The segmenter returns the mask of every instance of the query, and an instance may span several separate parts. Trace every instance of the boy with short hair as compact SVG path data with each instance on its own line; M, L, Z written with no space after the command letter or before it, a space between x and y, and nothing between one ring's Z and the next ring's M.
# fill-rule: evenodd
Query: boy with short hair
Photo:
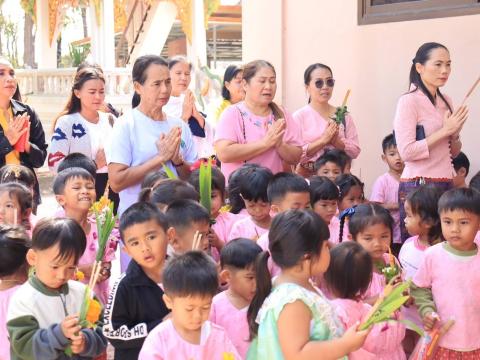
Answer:
M22 285L13 296L10 303L7 319L7 327L11 343L11 360L18 360L36 359L41 360L70 359L64 352L70 346L74 354L80 359L92 359L103 353L106 348L107 343L101 331L102 323L101 317L95 322L96 329L80 329L78 316L84 297L85 285L70 279L74 276L78 262L85 249L86 243L85 235L81 227L74 221L70 219L44 219L39 221L33 232L32 246L27 253L27 262L36 269L27 282Z
M464 152L460 152L452 161L456 175L453 179L453 184L455 188L467 188L466 181L466 177L468 176L470 167L470 162L468 158Z
M54 178L53 188L58 204L65 210L65 217L75 220L83 229L87 237L87 244L86 249L79 261L79 268L85 275L85 281L89 281L92 266L96 258L98 247L98 238L96 222L89 219L89 211L95 201L96 196L94 179L88 171L84 169L75 167L63 170ZM110 277L111 261L115 258L114 254L116 249L117 241L114 232L107 244L99 279L94 288L95 292L104 305L107 301L109 290L108 278Z
M169 205L166 212L169 227L167 231L169 242L175 254L179 255L192 250L207 251L209 248L209 242L208 235L210 232L210 215L206 209L197 202L190 200L176 200ZM201 236L199 244L194 244L194 239L196 234ZM194 250L193 246L197 246Z
M145 339L150 331L160 323L169 312L162 299L164 294L161 285L168 241L167 236L168 223L165 215L155 205L144 202L139 202L129 207L122 215L120 219L120 232L124 250L132 258L126 271L113 286L106 306L104 331L105 335L115 349L115 359L122 360L137 359Z
M315 163L315 167L316 175L321 176L325 176L333 181L340 175L346 173L347 167L349 172L351 164L351 160L348 156L343 150L334 149L325 152Z
M397 255L401 246L400 221L399 206L398 197L398 193L400 178L404 168L404 163L401 158L397 148L393 134L389 134L382 140L382 148L383 152L381 156L382 160L387 164L389 170L378 178L373 185L370 201L378 203L388 210L389 210L394 220L394 224L392 244L392 249Z
M271 204L272 213L276 214L290 210L306 209L310 207L310 189L308 183L302 176L292 173L280 172L273 176L267 187L267 193L268 199ZM257 243L263 250L268 251L269 240L268 237L268 231L258 239ZM270 256L268 264L272 276L276 275L280 272L280 268L274 264Z

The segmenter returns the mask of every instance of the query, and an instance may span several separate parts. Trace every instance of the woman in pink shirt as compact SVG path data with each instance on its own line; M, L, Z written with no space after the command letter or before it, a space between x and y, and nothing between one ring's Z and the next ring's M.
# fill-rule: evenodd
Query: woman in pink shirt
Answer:
M357 130L350 114L346 114L345 121L338 125L333 119L337 108L329 103L331 98L335 82L331 68L324 64L316 63L306 68L304 75L304 81L307 92L309 96L309 103L294 113L293 116L301 130L302 139L304 143L301 161L297 168L297 172L306 177L314 176L314 163L323 153L327 149L336 148L344 151L353 159L358 157L360 150L358 135Z
M411 90L400 98L398 102L394 124L395 134L398 150L405 163L405 167L401 177L399 189L399 201L400 221L402 242L409 238L404 224L405 214L404 204L407 193L425 183L431 183L445 191L452 187L452 181L454 174L452 158L457 156L461 149L459 134L468 116L468 109L463 105L454 111L450 99L442 94L439 88L445 85L451 72L451 62L448 50L445 46L437 43L425 43L418 49L412 64L410 74L410 84Z
M244 163L256 163L270 169L274 174L284 170L285 164L296 165L300 159L302 143L300 133L292 117L288 113L273 102L277 87L275 69L269 62L262 60L257 60L246 65L243 74L243 85L246 93L244 101L229 107L222 113L215 135L215 147L218 157L222 163L222 171L227 179L232 172Z

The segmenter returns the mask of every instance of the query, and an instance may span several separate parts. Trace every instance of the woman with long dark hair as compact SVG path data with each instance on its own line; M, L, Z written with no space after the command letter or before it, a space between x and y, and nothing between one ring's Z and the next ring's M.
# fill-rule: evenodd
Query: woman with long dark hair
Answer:
M0 167L6 164L20 164L25 166L32 170L43 166L47 153L47 145L45 141L45 134L40 120L36 112L29 106L21 102L20 92L15 75L15 71L11 63L6 58L0 58L0 156ZM36 210L36 205L40 203L40 195L38 181L35 184L34 205L32 209Z
M307 67L304 73L304 83L308 96L308 104L296 111L293 115L293 117L301 129L302 137L304 143L301 162L297 167L297 172L306 177L311 177L314 173L314 163L326 150L336 148L334 149L344 150L351 159L357 158L360 152L360 148L357 130L350 113L346 114L342 122L338 124L334 119L337 108L329 103L332 96L335 83L332 70L329 66L319 63L315 63Z
M97 197L98 200L104 193L108 182L107 166L104 148L108 145L112 134L115 117L102 111L105 98L105 79L102 70L97 67L87 67L82 67L76 73L69 98L63 111L55 121L48 158L48 165L52 171L56 171L61 160L71 153L82 153L94 161L97 168L97 172L95 181ZM118 207L119 197L110 188L109 197Z
M237 103L244 100L245 96L245 91L242 86L243 74L243 69L236 65L229 65L226 69L224 74L221 93L223 100L220 105L216 111L216 121L218 122L223 111L229 106Z
M451 189L454 172L452 160L461 150L460 132L468 116L468 109L463 105L454 110L452 103L449 97L443 94L439 89L447 83L451 70L451 61L448 49L442 44L432 42L421 45L412 61L410 73L410 91L402 96L398 101L394 125L396 143L400 154L405 163L405 167L401 177L399 189L399 206L401 221L402 242L406 240L408 236L404 223L405 215L404 202L408 193L426 183L432 184L443 191Z

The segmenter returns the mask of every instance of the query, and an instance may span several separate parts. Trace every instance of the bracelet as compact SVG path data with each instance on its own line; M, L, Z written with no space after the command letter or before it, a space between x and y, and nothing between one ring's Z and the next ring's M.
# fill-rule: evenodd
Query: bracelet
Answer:
M173 163L174 167L180 167L184 165L184 164L183 160L180 164L175 164L172 160L172 165Z

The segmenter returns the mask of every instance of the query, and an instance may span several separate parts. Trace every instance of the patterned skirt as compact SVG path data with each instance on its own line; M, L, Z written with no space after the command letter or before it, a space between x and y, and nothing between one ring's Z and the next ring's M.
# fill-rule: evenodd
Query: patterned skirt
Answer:
M406 241L410 236L407 231L405 225L405 221L406 215L404 206L407 195L411 192L426 184L432 185L438 188L443 192L445 192L453 188L453 183L451 179L443 179L421 178L416 178L414 179L402 179L400 180L398 196L399 202L400 225L401 237L402 243Z
M440 347L439 347L435 354L433 358L433 360L479 360L480 358L480 349L474 350L473 351L461 352Z

